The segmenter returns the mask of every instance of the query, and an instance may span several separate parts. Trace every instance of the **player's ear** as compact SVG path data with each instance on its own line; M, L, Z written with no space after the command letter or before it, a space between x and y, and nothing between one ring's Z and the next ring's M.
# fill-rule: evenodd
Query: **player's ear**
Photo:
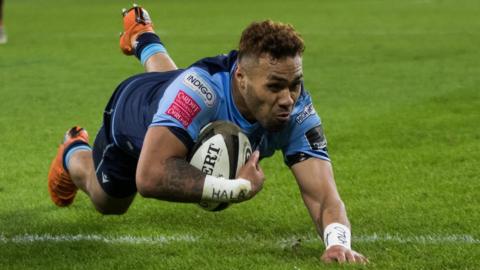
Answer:
M237 81L241 89L245 89L246 85L246 74L244 69L242 65L239 63L236 68L235 72L234 73L235 78Z

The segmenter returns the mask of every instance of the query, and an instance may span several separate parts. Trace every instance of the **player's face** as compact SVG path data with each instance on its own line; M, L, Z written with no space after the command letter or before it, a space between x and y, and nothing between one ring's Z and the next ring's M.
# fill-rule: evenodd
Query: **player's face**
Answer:
M246 72L244 84L243 97L248 108L252 116L266 129L272 131L278 131L284 128L288 123L295 104L300 94L303 75L301 56L289 57L282 59L272 59L269 55L261 58L253 65L255 66Z

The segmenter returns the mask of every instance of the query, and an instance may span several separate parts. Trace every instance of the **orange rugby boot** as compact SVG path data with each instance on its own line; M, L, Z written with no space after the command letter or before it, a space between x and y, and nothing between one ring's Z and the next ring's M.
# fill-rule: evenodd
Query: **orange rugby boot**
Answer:
M123 20L123 27L124 31L120 37L120 47L122 51L125 55L132 55L135 53L132 44L132 38L137 35L146 32L154 32L153 28L153 24L147 11L141 7L134 4L133 7L128 10L124 9L122 10Z
M68 130L65 135L63 141L60 145L56 156L52 161L48 175L48 188L52 201L58 206L62 207L70 205L74 199L78 189L73 182L69 174L66 170L63 163L64 150L74 143L82 142L88 144L88 134L86 130L78 126L75 126Z

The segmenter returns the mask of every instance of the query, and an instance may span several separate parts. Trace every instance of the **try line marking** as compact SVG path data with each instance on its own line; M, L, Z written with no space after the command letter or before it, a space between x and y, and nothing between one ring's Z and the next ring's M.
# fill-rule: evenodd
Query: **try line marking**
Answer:
M183 235L157 236L108 235L94 234L62 234L58 235L46 234L26 234L6 236L5 234L0 233L0 244L23 244L43 242L47 242L51 243L56 242L78 242L82 241L89 242L97 242L123 244L149 244L162 245L172 243L207 242L212 240L204 236L196 236L187 234ZM404 236L396 234L374 234L368 235L353 236L352 243L371 243L378 242L397 243L404 244L408 243L419 244L445 244L449 243L462 244L480 244L480 240L471 235L459 234L446 235L442 234L410 236ZM283 246L300 242L321 242L318 237L310 236L293 235L289 237L277 238L262 238L261 235L255 235L247 234L221 240L224 242L265 243L275 243Z

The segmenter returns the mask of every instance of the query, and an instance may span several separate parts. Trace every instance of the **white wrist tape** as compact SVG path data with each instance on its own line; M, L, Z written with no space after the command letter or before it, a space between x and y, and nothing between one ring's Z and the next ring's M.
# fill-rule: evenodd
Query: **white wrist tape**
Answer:
M338 245L342 246L348 249L351 249L351 233L350 229L346 226L342 224L338 223L330 223L324 230L324 242L327 250L328 249L332 246L337 245Z
M220 202L238 202L243 201L249 198L250 193L251 189L251 182L245 179L240 178L236 179L226 179L222 177L215 177L208 174L205 179L202 196L202 200Z

